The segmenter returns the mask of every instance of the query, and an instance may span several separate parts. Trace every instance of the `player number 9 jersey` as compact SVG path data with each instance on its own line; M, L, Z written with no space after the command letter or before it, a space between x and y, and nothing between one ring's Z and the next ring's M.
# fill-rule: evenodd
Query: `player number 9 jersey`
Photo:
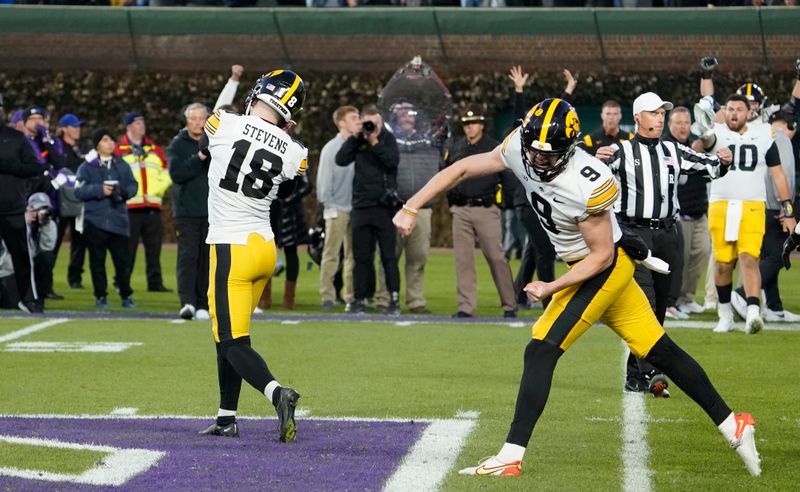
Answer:
M208 244L247 244L247 237L252 233L258 233L268 241L274 237L269 218L270 207L278 192L278 185L305 173L307 166L307 149L278 127L256 116L246 116L217 110L207 121L204 130L208 136L211 159L208 172L209 196L208 202L209 222Z
M598 214L607 210L611 213L613 241L617 241L623 236L611 209L619 196L619 188L608 166L581 149L577 149L563 171L550 182L543 182L536 178L529 177L525 171L521 155L521 141L519 127L506 137L502 145L501 156L506 167L512 170L524 188L529 202L536 212L541 224L546 231L558 255L565 261L572 261L580 259L588 255L590 251L584 240L578 224L593 214Z

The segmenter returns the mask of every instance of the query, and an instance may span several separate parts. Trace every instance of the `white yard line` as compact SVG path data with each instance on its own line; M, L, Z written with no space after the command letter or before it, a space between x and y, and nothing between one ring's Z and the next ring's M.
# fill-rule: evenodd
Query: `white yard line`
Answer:
M624 469L624 473L623 492L648 492L652 490L651 477L652 472L648 465L650 451L647 439L647 415L645 405L645 394L628 392L623 390L623 424L622 434L623 444L621 454ZM623 343L623 383L624 385L627 369L628 351L627 346Z
M101 414L97 415L87 414L77 414L73 415L65 414L0 414L0 418L53 419L66 419L89 420L101 419L106 420L124 419L137 420L164 420L215 419L217 414L201 415L119 415ZM339 417L309 416L306 420L320 421L365 422L396 422L400 423L411 422L432 423L440 420L427 418L369 417L343 416ZM277 416L236 416L237 420L277 420ZM302 406L296 412L295 416L302 410Z
M79 474L69 474L48 472L43 470L21 469L13 467L0 467L0 476L7 476L54 482L67 482L81 484L107 486L117 486L125 484L130 479L154 466L167 453L159 451L143 449L130 449L65 442L49 439L43 439L0 435L0 441L18 444L55 448L94 451L108 453L100 462L93 467Z
M710 330L717 326L717 321L703 321L681 320L668 320L664 323L666 328L710 329ZM800 323L766 322L764 330L769 331L800 331ZM734 325L736 331L744 331L744 322L738 322Z
M450 470L461 451L467 437L475 426L476 421L471 419L434 420L423 433L423 434L403 460L400 466L391 476L384 487L384 491L421 491L436 490L443 479Z
M3 343L20 338L45 329L55 325L70 321L65 318L57 318L35 324L0 336L0 343Z
M112 410L110 414L117 416L129 416L136 415L139 409L135 407L117 407Z

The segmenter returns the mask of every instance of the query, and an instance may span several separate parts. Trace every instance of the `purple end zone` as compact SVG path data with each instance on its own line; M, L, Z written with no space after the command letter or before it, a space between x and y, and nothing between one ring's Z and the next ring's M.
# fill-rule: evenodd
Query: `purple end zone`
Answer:
M230 490L240 492L246 490L304 490L309 491L380 490L427 426L425 422L381 422L314 420L298 420L298 441L286 444L278 442L277 420L240 420L241 438L237 439L198 435L198 431L210 425L214 419L80 419L0 417L0 434L21 437L45 438L68 442L163 451L167 453L158 464L120 487L92 487L84 485L48 482L0 476L0 489L4 490L159 490Z

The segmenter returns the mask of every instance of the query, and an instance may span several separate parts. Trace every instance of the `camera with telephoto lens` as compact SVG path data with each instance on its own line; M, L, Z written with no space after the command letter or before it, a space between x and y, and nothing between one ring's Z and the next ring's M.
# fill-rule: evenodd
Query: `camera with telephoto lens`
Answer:
M362 124L362 132L366 135L373 133L376 129L376 125L374 122L370 121L364 121Z

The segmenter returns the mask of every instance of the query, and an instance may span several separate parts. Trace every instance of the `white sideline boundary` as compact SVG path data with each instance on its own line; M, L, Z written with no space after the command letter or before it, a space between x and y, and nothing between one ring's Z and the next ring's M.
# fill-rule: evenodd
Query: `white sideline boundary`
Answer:
M645 394L623 391L622 404L623 409L622 436L623 443L621 454L623 465L623 492L648 492L652 489L651 478L652 472L648 465L650 451L647 439L647 427L648 417L645 405ZM623 385L625 381L627 371L628 349L623 341L623 365Z
M160 451L132 448L121 448L65 442L56 440L0 435L0 441L16 444L66 449L85 450L108 453L103 459L90 469L78 474L69 474L49 472L32 469L21 469L13 467L0 467L0 476L7 476L52 482L73 483L86 485L113 486L123 485L132 478L154 466L167 453Z
M64 318L57 318L38 323L0 336L0 343L5 343L45 329L55 325L67 322L70 319Z

